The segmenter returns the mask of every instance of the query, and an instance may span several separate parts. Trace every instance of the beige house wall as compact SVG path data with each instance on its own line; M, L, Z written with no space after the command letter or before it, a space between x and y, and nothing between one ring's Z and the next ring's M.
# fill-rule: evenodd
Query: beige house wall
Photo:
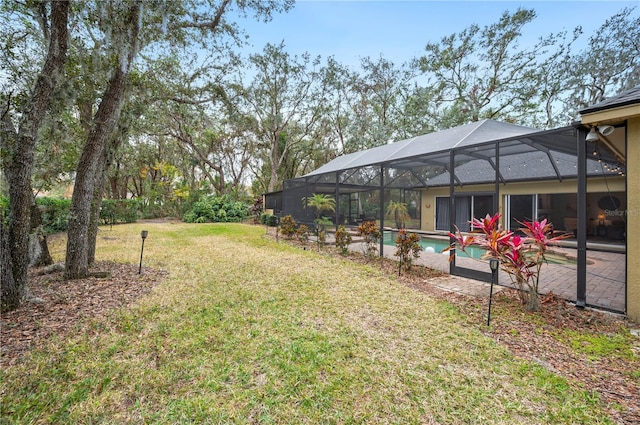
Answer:
M499 211L504 214L504 195L547 194L577 193L577 180L566 180L561 182L553 181L512 183L500 186ZM449 196L449 187L444 188L422 189L421 230L435 233L435 211L436 197ZM625 192L625 181L623 177L605 178L594 178L587 181L587 193ZM495 185L474 185L456 189L456 193L487 192L495 191ZM588 194L587 198L588 207L587 218L594 218L601 212L597 206L597 197L591 197Z
M627 198L627 312L628 317L633 321L640 322L640 115L633 118L628 121L627 160L627 183L628 187Z

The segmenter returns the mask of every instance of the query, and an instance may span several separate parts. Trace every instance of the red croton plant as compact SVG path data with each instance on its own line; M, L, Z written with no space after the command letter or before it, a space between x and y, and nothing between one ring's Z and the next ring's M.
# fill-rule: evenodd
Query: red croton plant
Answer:
M541 221L519 222L523 227L519 229L524 235L503 229L499 222L502 214L488 215L482 220L474 218L470 223L473 229L471 233L464 236L456 226L456 234L449 233L450 237L454 238L455 242L445 250L458 249L466 252L467 247L475 246L487 250L480 260L495 258L500 261L500 268L506 272L517 287L519 291L521 303L526 304L528 311L539 311L538 289L541 266L546 262L545 255L551 243L567 238L569 235L564 233L556 235L553 229L553 225L545 219Z

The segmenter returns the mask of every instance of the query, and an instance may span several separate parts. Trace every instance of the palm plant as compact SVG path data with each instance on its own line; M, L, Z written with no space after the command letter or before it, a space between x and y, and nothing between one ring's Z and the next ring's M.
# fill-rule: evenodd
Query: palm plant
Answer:
M326 211L335 212L335 199L329 195L323 194L312 194L312 197L304 197L303 202L310 207L315 208L316 212L316 218L314 222L316 225L316 232L318 243L318 249L321 242L324 243L325 239L325 226L332 224L328 217L321 216L321 212Z
M323 194L312 194L312 196L303 198L303 202L306 206L310 207L315 208L316 212L316 219L319 220L323 211L335 212L335 199L329 195Z
M387 205L386 214L387 218L395 220L396 228L400 229L405 228L406 222L408 220L411 218L408 212L407 205L406 203L390 201L388 207Z

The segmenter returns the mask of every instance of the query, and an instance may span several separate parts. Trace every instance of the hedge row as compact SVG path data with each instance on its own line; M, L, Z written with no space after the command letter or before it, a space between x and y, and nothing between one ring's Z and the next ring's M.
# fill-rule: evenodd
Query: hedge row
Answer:
M36 206L40 209L43 228L45 232L50 234L66 231L68 226L68 219L71 203L70 199L65 199L45 197L38 197L36 200ZM103 199L100 214L101 224L131 223L137 221L138 209L138 201L131 199L121 200ZM8 198L4 197L0 197L0 211L5 221L8 221L9 211L9 205Z
M243 202L237 201L226 195L221 197L213 196L202 196L198 201L194 202L192 208L184 214L183 221L191 223L216 222L240 222L249 216L249 205ZM43 228L48 234L67 231L68 219L71 203L69 199L38 197L35 202L41 212ZM110 199L104 199L101 206L100 217L101 224L114 224L135 222L139 216L142 205L135 199L116 200ZM0 196L0 219L8 220L9 203L8 198Z
M248 216L249 212L249 205L242 202L233 200L230 196L225 195L223 196L204 196L194 203L191 209L184 214L183 220L188 223L223 222L240 222Z

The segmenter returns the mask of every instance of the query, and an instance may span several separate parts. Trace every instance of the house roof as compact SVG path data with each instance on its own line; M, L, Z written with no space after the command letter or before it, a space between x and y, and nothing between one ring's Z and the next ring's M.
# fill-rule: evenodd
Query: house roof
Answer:
M480 121L445 130L427 134L385 145L341 156L306 175L311 176L349 169L405 160L410 158L450 151L451 149L477 145L488 142L539 132L539 130L528 127L486 119Z
M629 105L640 104L640 86L636 86L630 90L626 91L588 107L579 111L580 114L587 114Z

